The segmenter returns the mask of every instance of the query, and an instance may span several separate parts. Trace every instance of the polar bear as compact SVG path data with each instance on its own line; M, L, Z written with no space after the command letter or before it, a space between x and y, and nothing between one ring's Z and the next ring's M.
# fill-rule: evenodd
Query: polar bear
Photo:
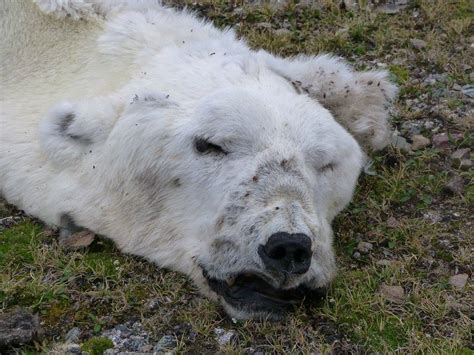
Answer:
M187 274L205 295L220 302L231 316L238 318L278 317L332 280L336 270L332 239L331 220L350 202L366 151L385 147L388 138L387 107L397 92L384 71L356 72L341 59L327 55L281 58L262 50L254 51L230 29L223 31L185 11L167 9L154 0L14 0L0 3L1 24L0 193L10 202L46 223L66 229L73 227L86 228L113 240L122 251L143 257L163 267Z

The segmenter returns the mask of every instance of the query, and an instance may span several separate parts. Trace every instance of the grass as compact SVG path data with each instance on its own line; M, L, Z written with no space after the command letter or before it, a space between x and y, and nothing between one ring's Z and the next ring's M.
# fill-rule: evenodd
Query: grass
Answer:
M0 206L0 217L17 216L8 228L0 229L0 313L18 306L27 307L39 314L45 331L42 341L16 350L25 352L46 351L55 347L73 326L81 328L82 349L98 354L110 345L100 338L102 331L124 322L138 320L143 324L155 343L165 334L176 336L178 353L213 353L219 351L238 354L256 351L282 353L336 352L388 352L473 354L472 307L474 295L471 281L462 289L453 288L447 280L456 273L472 273L473 258L472 213L474 190L471 183L462 194L447 194L444 187L454 173L472 182L472 171L458 171L450 166L449 152L430 148L406 154L390 148L373 155L376 176L362 175L353 203L335 220L336 247L340 272L323 304L302 308L281 322L232 322L217 305L203 298L182 275L162 270L144 260L119 253L111 243L105 240L96 241L86 250L73 252L60 249L52 231L33 219L23 216L7 205ZM451 142L452 149L471 146L470 127L465 125L469 114L465 100L446 91L440 98L434 91L447 89L455 82L462 86L471 83L466 65L472 65L469 38L473 32L473 7L470 1L414 1L410 8L395 15L344 11L328 0L322 8L305 7L294 3L279 7L243 5L243 11L234 11L235 6L226 1L204 1L190 6L220 26L238 25L238 31L254 48L263 48L279 55L310 54L328 51L344 56L360 69L382 65L388 68L402 89L392 121L399 130L407 120L418 122L434 117L442 122L440 132L464 132L464 139ZM215 327L236 331L237 340L221 349L214 336ZM382 285L402 286L405 298L399 303L390 301L380 292ZM422 79L431 73L446 73L448 80L433 87L422 85ZM372 242L374 249L355 258L359 241ZM405 100L418 98L427 107L415 113ZM414 49L410 43L411 38L426 40L426 48ZM424 127L421 133L429 137L434 133ZM460 119L450 117L455 111Z

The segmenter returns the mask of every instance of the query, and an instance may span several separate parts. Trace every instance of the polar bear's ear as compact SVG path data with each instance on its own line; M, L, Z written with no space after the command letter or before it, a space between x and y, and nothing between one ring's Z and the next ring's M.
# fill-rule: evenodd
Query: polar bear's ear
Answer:
M390 131L388 123L388 109L397 92L397 87L389 80L387 71L375 71L359 72L355 71L341 59L325 55L313 57L298 57L291 59L285 59L268 56L266 60L272 70L291 82L297 92L313 97L333 114L336 120L350 132L366 150L376 150L381 149L389 143Z
M102 144L107 138L119 115L119 105L114 100L107 98L96 98L73 103L68 101L59 103L53 107L39 125L40 141L42 148L51 160L55 163L61 166L67 166L72 164L85 155L91 152L92 148Z

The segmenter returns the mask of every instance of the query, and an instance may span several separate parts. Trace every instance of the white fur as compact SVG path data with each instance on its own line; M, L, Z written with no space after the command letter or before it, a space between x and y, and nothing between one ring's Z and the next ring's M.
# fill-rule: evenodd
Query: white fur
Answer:
M0 192L12 203L50 224L60 224L61 216L67 214L80 226L111 238L124 251L145 257L163 266L188 274L205 293L214 298L202 274L203 266L212 277L224 279L241 271L263 272L264 267L256 251L274 232L306 233L312 240L314 258L307 274L282 280L274 279L275 287L290 288L303 283L311 287L325 286L332 279L335 269L331 227L332 218L350 201L362 163L362 152L359 146L377 149L384 146L388 132L385 107L396 92L383 72L354 72L343 60L327 56L283 59L262 51L254 52L230 30L221 31L185 12L177 12L161 7L157 1L36 0L40 10L54 16L43 15L30 1L20 0L0 4L0 12L8 14L0 27L3 40L0 47L2 89L0 113ZM194 147L195 138L205 138L223 147L229 154L198 154ZM222 300L229 313L243 317L256 316L233 308Z

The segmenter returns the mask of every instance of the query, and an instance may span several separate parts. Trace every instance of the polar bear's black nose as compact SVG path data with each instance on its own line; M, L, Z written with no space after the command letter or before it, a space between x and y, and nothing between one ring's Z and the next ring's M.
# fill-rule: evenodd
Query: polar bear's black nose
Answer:
M285 272L291 274L304 274L310 267L312 253L311 250L311 241L309 237L304 234L291 234L284 232L279 232L271 236L265 245L260 245L258 251L259 256L261 257L265 265L269 270L279 272Z

